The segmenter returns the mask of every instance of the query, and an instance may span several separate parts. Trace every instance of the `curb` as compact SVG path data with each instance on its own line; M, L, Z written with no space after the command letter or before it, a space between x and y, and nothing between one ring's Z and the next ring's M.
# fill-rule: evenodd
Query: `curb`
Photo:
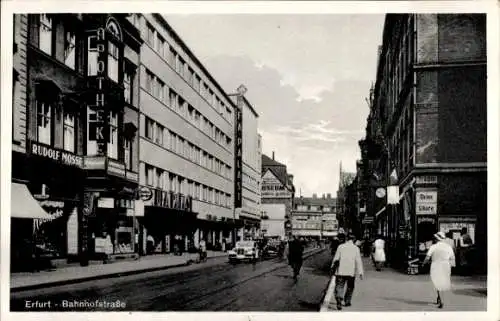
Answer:
M177 264L162 266L135 270L98 275L66 280L47 282L37 284L22 286L15 287L10 289L10 293L23 292L21 291L34 290L52 287L67 285L102 279L113 278L132 275L158 271L187 266L192 265L191 260L187 260L185 263L181 263ZM224 256L213 256L206 259L213 259L222 257Z
M335 276L332 276L329 281L328 286L322 301L321 307L319 312L326 312L330 311L329 305L334 295L335 281Z
M113 278L133 275L164 270L174 268L187 266L191 265L190 260L187 260L185 263L149 268L121 272L117 272L106 274L99 275L73 279L42 283L24 286L20 286L12 288L10 288L10 293L23 292L21 291L34 290L52 287L67 285L81 283L89 281L93 281L101 279ZM320 252L325 249L319 249L319 252L316 249L304 254L303 258L305 259L315 254ZM213 256L206 259L212 259L224 257L225 256Z

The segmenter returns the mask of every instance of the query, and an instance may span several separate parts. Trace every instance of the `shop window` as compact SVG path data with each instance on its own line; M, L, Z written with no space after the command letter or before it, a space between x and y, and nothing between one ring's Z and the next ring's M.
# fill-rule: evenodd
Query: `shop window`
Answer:
M114 112L110 112L109 130L108 154L108 156L114 159L118 159L118 116L117 112L112 111Z
M72 152L76 151L75 150L75 119L74 115L69 113L65 112L63 118L64 116L63 125L63 132L64 150Z
M64 64L72 69L75 69L76 59L76 35L74 31L67 31L65 32L64 53Z
M53 41L53 18L46 14L41 14L40 17L39 40L39 49L40 49L49 55L52 55Z
M52 121L52 104L48 102L42 101L36 101L37 111L37 138L38 142L46 144L51 146L51 141L52 135L51 131L53 119Z

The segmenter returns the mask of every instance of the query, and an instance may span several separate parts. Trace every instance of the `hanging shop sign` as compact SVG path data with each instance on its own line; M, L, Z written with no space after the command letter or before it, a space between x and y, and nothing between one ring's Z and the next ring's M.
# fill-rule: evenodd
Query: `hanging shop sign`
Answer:
M416 215L437 215L437 189L416 189Z
M153 195L153 194L150 188L146 187L140 187L138 190L138 197L143 201L148 201L152 199Z
M235 192L234 199L234 207L237 208L242 207L242 173L243 169L242 164L242 142L243 138L242 133L242 109L240 105L235 108L235 175L234 188ZM238 97L238 102L240 102L242 98Z
M58 149L36 142L30 141L31 145L29 149L32 155L33 155L45 158L50 159L60 164L82 168L83 166L83 157L74 154L63 150Z
M99 208L111 208L111 209L115 207L115 199L113 198L104 198L102 197L98 199L97 206Z

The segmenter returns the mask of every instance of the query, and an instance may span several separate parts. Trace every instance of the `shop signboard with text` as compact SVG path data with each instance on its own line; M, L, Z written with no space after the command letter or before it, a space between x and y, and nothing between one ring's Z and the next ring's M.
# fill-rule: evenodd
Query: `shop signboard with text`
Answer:
M77 167L82 169L83 165L83 157L74 154L64 150L54 148L47 145L32 141L30 141L30 145L29 150L31 155L49 159L59 164Z
M416 193L416 215L437 215L437 189L421 189L417 188Z
M291 198L292 194L283 184L271 171L267 171L264 175L262 179L262 183L261 198Z
M242 130L242 125L243 120L242 109L239 105L235 110L235 175L234 188L235 192L234 199L234 208L242 208L242 173L243 169L242 160L243 135Z
M170 209L174 209L183 211L192 212L192 197L188 195L184 195L180 193L176 193L171 191L166 191L158 189L154 189L152 193L152 198L144 202L144 206L151 206L165 208Z

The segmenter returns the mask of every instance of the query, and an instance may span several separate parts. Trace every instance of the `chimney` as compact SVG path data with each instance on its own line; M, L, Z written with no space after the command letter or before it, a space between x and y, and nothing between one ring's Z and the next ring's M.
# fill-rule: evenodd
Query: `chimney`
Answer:
M272 151L272 160L275 160L275 153L276 152Z

